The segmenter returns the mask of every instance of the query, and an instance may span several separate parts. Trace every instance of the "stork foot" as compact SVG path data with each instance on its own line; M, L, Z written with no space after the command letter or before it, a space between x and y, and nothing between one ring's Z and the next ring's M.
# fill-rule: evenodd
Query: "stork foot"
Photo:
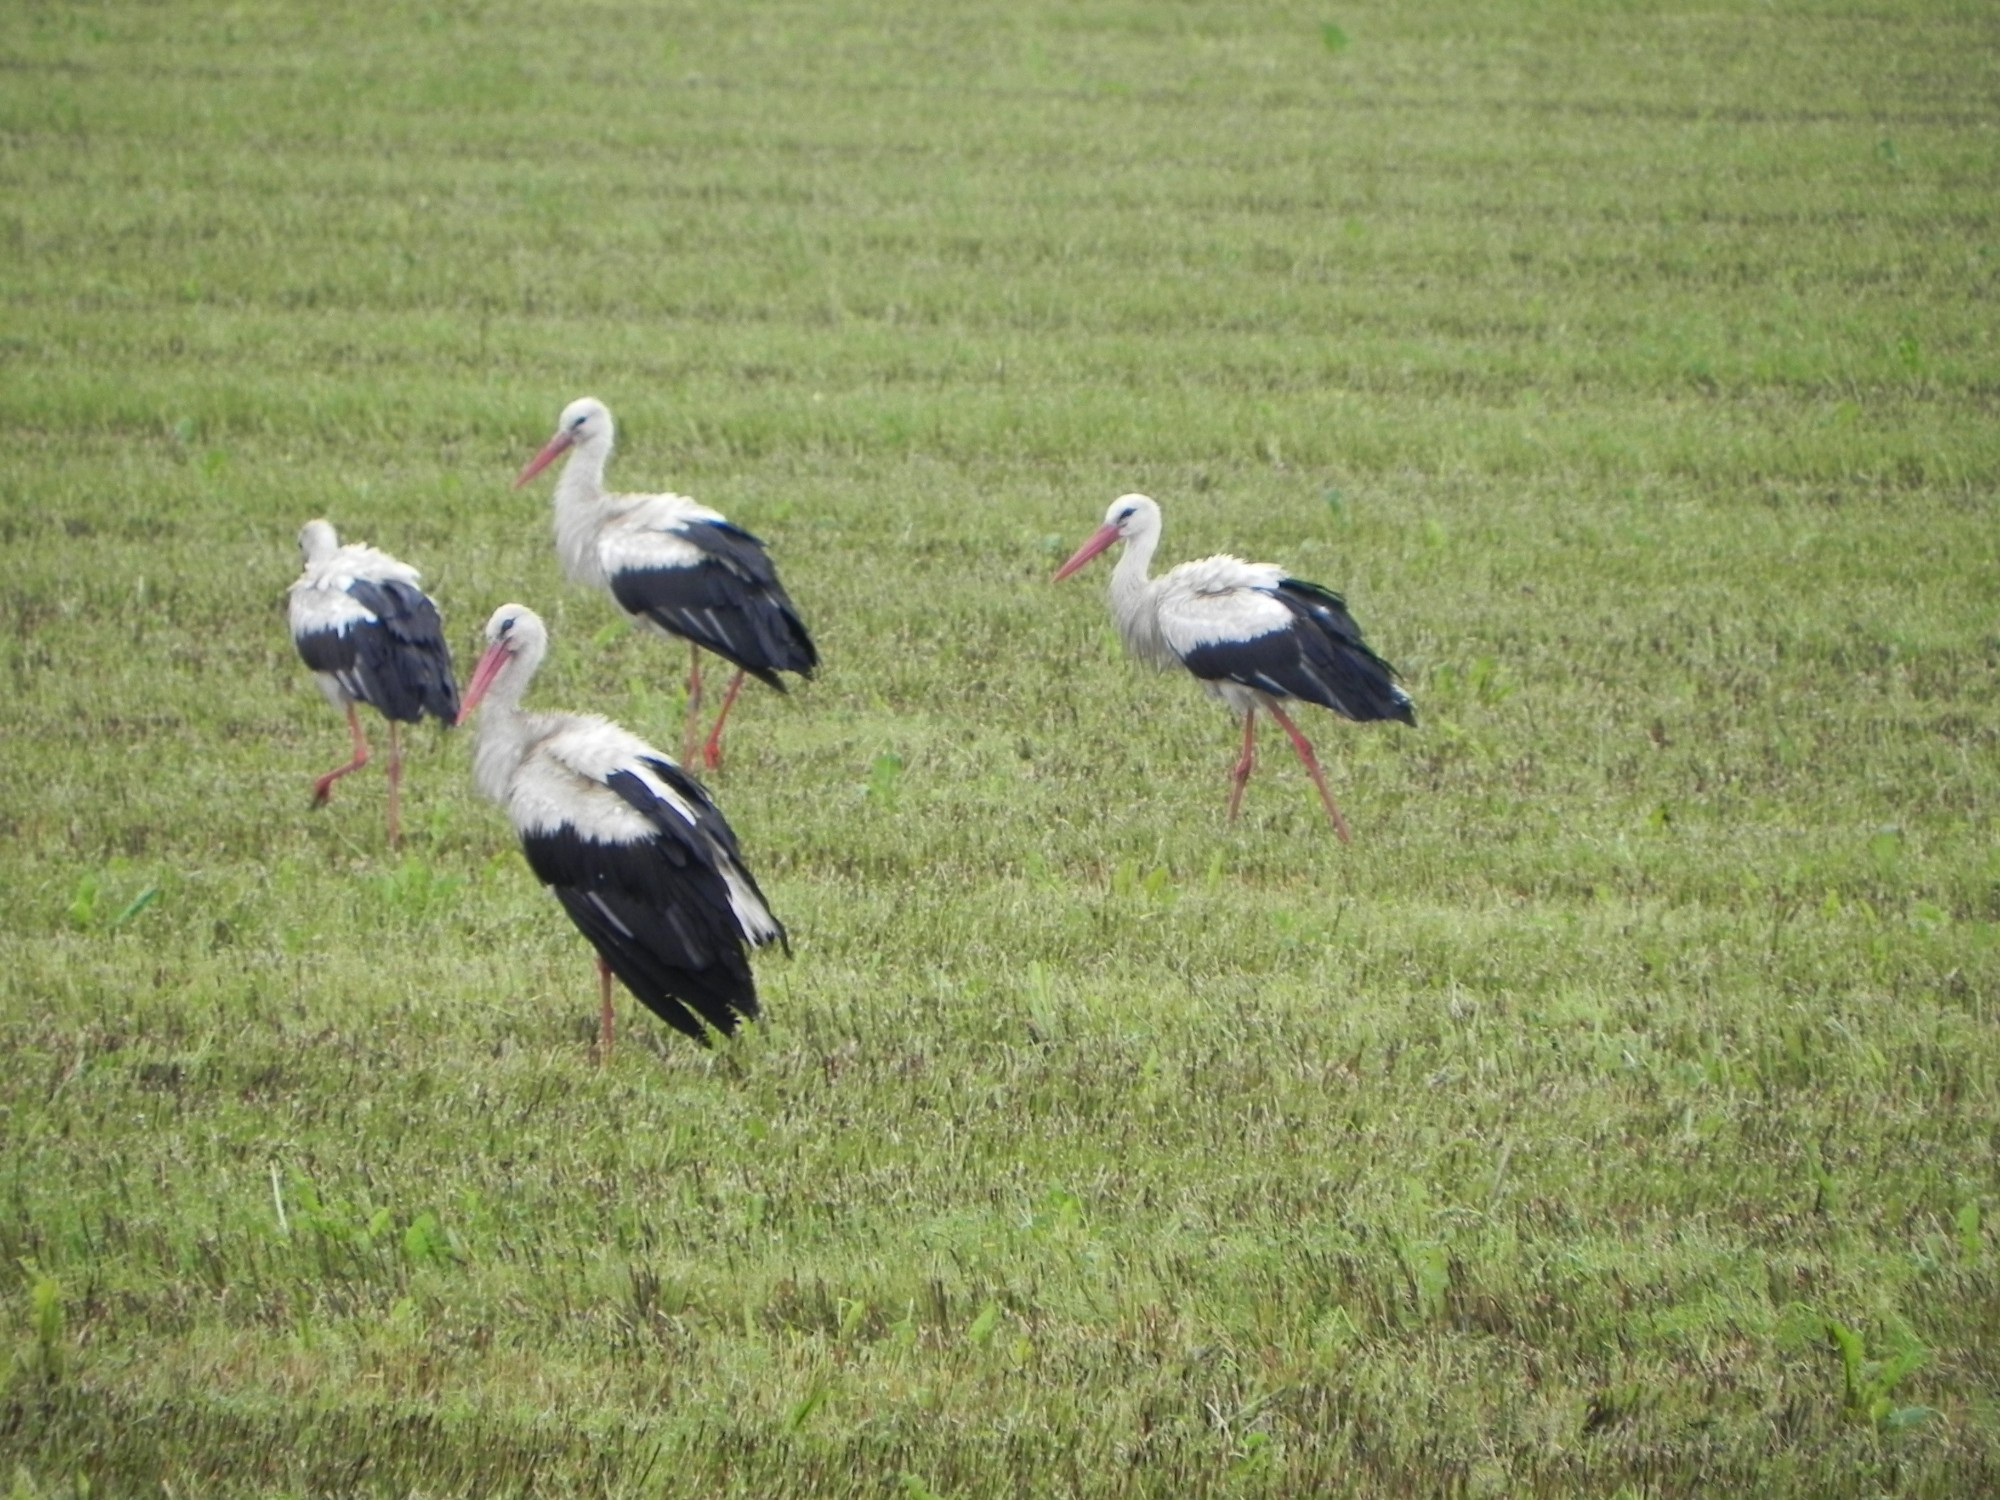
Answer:
M351 735L353 755L350 761L318 778L314 783L313 808L323 807L330 799L334 783L343 777L363 768L368 763L369 755L367 744L353 702L346 704L346 715Z

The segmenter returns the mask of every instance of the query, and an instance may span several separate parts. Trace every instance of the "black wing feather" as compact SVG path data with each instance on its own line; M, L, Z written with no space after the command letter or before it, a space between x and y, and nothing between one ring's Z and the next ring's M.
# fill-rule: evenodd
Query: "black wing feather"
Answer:
M310 670L334 676L348 696L358 701L366 701L366 688L358 673L356 644L350 631L324 629L293 636L302 659Z
M1281 580L1272 595L1293 614L1292 626L1246 640L1209 643L1183 654L1183 661L1198 678L1239 683L1281 697L1316 703L1356 721L1393 720L1415 724L1414 708L1407 694L1395 684L1395 670L1368 646L1340 596L1314 583L1289 578Z
M810 678L818 663L816 648L757 537L727 522L693 522L677 527L674 533L702 550L703 560L692 566L627 570L611 576L611 591L622 608L719 655L773 687L784 690L778 671L791 671Z
M607 843L585 838L569 828L522 839L529 864L614 973L639 1000L668 1024L706 1045L703 1023L728 1035L759 1010L746 950L721 877L688 843L684 824L679 839L665 833L633 843Z
M721 850L745 885L769 912L769 903L744 860L733 830L701 784L674 761L648 756L641 762L689 804L696 814L696 828ZM677 810L659 800L638 775L620 771L606 777L606 785L651 822L670 842L685 842L688 829ZM778 940L789 956L788 938L782 924L771 918L778 928Z
M403 582L360 579L352 583L346 591L376 617L374 621L354 624L344 633L352 653L351 671L361 690L353 694L393 720L415 722L428 714L450 726L458 714L458 694L441 620L434 604L419 588ZM307 651L305 641L299 642L302 655Z

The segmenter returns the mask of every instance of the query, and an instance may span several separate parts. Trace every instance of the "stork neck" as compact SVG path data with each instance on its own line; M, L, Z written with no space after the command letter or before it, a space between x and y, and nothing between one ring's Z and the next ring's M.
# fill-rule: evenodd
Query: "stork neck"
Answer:
M594 545L603 502L608 498L603 475L612 446L609 440L584 442L573 449L554 489L554 524L557 549L567 575L577 583L600 587L608 583Z
M1150 565L1159 540L1157 529L1142 529L1127 539L1111 577L1110 590L1115 611L1122 620L1150 602Z
M529 718L520 707L523 684L509 684L504 673L493 685L479 711L475 729L473 755L473 778L478 791L490 800L505 806L512 778L525 757L533 733Z
M1158 529L1142 529L1127 539L1121 556L1112 573L1109 592L1113 616L1128 651L1138 658L1159 664L1166 654L1157 619L1157 602L1148 570L1159 539Z
M596 502L605 496L604 475L613 444L600 436L573 446L554 490L557 503Z
M340 545L334 528L324 520L315 520L307 523L302 529L299 540L305 563L310 567L316 567L326 562L338 551Z
M531 617L519 627L523 634L518 653L508 658L490 684L478 709L474 738L473 767L475 786L488 798L505 805L510 784L536 734L535 717L521 710L523 696L546 654L547 640L539 621Z
M1114 570L1112 586L1128 590L1145 585L1148 581L1151 563L1160 538L1158 527L1144 527L1126 539L1122 554Z

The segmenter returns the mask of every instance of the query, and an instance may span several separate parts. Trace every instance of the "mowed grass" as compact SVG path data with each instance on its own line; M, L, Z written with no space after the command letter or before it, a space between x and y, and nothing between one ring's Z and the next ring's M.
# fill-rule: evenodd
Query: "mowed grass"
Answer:
M4 655L0 1454L20 1495L1970 1495L2000 1488L2000 903L1995 340L2000 20L1983 4L1740 7L1167 4L523 6L25 5L0 10L0 649ZM624 1041L597 1069L590 956L471 788L462 736L412 734L402 852L388 850L374 769L312 814L307 791L346 744L285 636L296 526L315 514L423 566L468 670L481 622L505 599L541 609L555 634L535 702L600 711L673 746L686 659L559 578L542 485L507 488L565 400L592 392L622 421L614 483L695 493L768 539L826 657L818 682L744 697L714 786L793 941L759 963L767 1023L705 1054L624 1004ZM1306 717L1357 837L1340 847L1283 741L1267 728L1241 823L1223 821L1232 724L1190 685L1123 661L1093 572L1047 581L1118 493L1161 499L1168 561L1231 549L1339 588L1418 699L1416 731Z

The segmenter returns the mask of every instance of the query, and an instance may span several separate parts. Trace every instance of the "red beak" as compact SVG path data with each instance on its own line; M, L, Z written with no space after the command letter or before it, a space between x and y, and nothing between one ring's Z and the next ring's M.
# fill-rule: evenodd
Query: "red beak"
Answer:
M490 645L480 659L461 701L461 707L455 723L461 725L468 720L502 668L511 657L511 652L506 642L502 641Z
M570 446L574 439L568 430L557 432L539 452L521 470L514 483L515 489L524 486Z
M1107 523L1101 526L1061 567L1051 581L1060 581L1078 570L1086 563L1120 539L1120 530L1115 524Z

